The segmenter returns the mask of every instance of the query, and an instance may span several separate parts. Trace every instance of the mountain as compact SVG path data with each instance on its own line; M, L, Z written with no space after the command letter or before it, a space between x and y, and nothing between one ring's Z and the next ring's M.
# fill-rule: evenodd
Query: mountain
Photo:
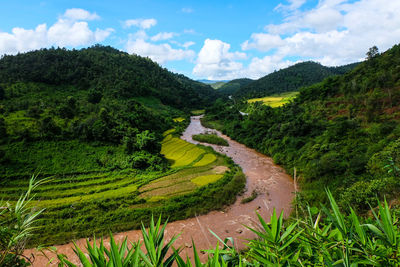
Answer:
M234 96L240 98L253 98L262 97L273 94L277 94L285 92L298 91L301 87L308 86L321 81L330 76L343 74L354 68L359 63L355 63L338 67L326 67L318 63L309 61L311 62L304 62L296 64L287 68L276 71L250 83L235 90Z
M218 88L218 92L219 94L228 95L232 95L242 87L243 87L254 81L251 79L246 78L242 78L240 79L236 79L228 82L224 84L220 87Z
M184 116L192 109L203 107L215 100L215 91L209 86L192 80L182 75L171 73L149 59L119 51L113 48L98 45L80 50L46 49L10 56L3 56L0 61L0 176L5 177L23 178L39 171L43 175L50 175L130 168L141 169L162 169L167 166L167 162L160 153L162 133L174 125L173 117Z
M202 83L209 84L220 82L224 82L225 83L230 81L228 80L215 80L201 79L202 80L197 80L197 81Z
M210 108L206 110L206 122L212 122L233 138L272 157L276 163L283 165L291 175L296 167L299 185L301 189L298 201L316 206L327 201L324 192L326 187L332 191L342 206L347 208L350 203L354 208L364 211L369 209L370 203L374 208L377 204L377 198L397 199L400 186L400 44L379 55L374 56L356 66L353 70L340 76L331 76L320 82L300 90L300 95L290 103L278 108L273 108L257 103L249 105L236 101L237 108L232 108L235 102L218 101ZM311 68L326 69L313 63L302 63ZM237 111L246 109L250 113L244 117ZM290 73L288 69L280 73ZM273 76L281 75L277 72Z
M1 83L28 82L42 83L50 85L70 85L80 90L87 90L91 89L99 91L107 95L119 98L125 98L141 96L153 96L159 98L165 104L179 108L198 108L208 103L204 96L210 95L212 100L215 95L214 90L210 87L191 80L170 72L149 59L119 51L114 48L96 45L90 48L79 50L53 49L45 49L13 56L4 56L0 62L0 79Z

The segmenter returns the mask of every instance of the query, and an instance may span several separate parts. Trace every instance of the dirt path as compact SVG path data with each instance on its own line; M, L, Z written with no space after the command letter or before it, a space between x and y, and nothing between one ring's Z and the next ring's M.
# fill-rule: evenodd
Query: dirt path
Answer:
M183 246L186 248L183 253L187 253L190 257L192 253L191 240L194 239L198 250L203 249L207 249L213 246L217 243L217 239L209 232L209 228L214 232L222 239L229 237L233 237L236 245L240 248L245 248L246 239L250 239L255 237L253 233L242 225L254 226L257 222L255 210L268 220L274 207L279 214L282 209L287 216L291 210L291 202L293 198L294 187L292 178L280 167L274 164L272 159L230 139L230 138L218 132L216 133L228 141L230 146L226 147L211 145L215 150L232 158L234 162L241 166L247 178L246 191L243 195L238 198L234 204L222 211L213 211L207 214L184 220L172 222L167 225L166 232L167 239L174 235L181 234L175 243L175 247ZM194 143L199 143L191 139L193 134L203 133L207 131L215 131L203 127L200 122L200 116L191 117L191 122L189 126L183 134L182 139ZM72 250L72 243L55 246L59 253L66 254L72 262L77 263L78 261ZM141 236L140 231L134 230L115 234L115 239L120 242L127 236L130 241L138 240ZM34 266L46 266L48 260L43 256L36 254L35 259ZM258 194L257 198L250 202L245 204L241 204L241 200L246 197L250 196L254 189ZM85 243L85 239L81 239L76 242L80 247L84 247ZM25 255L30 255L36 251L27 249ZM205 258L207 255L201 255Z

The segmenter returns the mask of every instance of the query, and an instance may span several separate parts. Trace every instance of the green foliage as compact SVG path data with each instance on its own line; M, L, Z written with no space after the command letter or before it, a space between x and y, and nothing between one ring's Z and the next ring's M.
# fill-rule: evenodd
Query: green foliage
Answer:
M121 245L116 244L112 236L109 249L104 248L102 240L99 248L94 241L92 246L88 240L87 247L89 259L83 254L80 248L75 245L75 252L84 266L141 266L168 266L173 263L180 267L193 266L199 267L208 266L330 266L398 266L400 262L398 254L400 250L400 230L397 218L386 202L379 203L377 212L372 208L373 219L365 219L359 216L350 208L350 216L346 216L339 208L331 193L328 189L326 193L330 208L325 207L321 209L305 207L303 217L284 221L282 212L278 217L274 210L269 222L267 222L258 214L259 226L247 228L256 234L257 238L248 242L246 251L238 251L232 238L221 239L212 232L219 241L215 248L203 251L209 256L203 264L200 260L199 253L193 240L193 258L184 260L180 255L180 251L172 247L176 236L163 247L165 226L160 227L160 219L155 223L152 218L147 232L142 225L142 232L144 243L144 250L140 247L140 242L132 243L129 249L125 238ZM62 265L75 266L67 262L64 255L58 255ZM166 255L171 255L167 260ZM173 253L168 252L172 249Z
M205 134L200 134L194 135L192 136L193 140L194 140L205 143L214 144L222 146L229 146L228 142L224 139L220 137L216 134L211 133L207 133Z
M332 188L332 192L338 199L342 207L352 202L357 210L368 210L367 202L376 205L376 194L381 200L385 194L389 198L396 198L400 189L396 168L400 168L398 151L400 134L399 120L400 116L400 68L400 46L396 45L391 49L373 58L374 64L368 61L360 64L350 72L341 76L329 77L320 83L301 89L300 94L288 104L274 109L257 103L250 105L236 101L217 101L206 110L206 115L201 122L210 126L214 125L232 138L272 157L276 163L283 165L290 174L295 166L298 171L302 197L314 206L319 202L326 202L327 198L319 192L325 186ZM245 110L250 114L246 116L240 115L239 110Z
M250 83L254 81L252 80L247 78L244 78L240 79L235 79L226 83L222 84L219 88L214 88L217 89L218 89L218 94L227 95L231 95L237 92L240 88L245 86Z
M302 62L281 70L274 72L254 81L249 82L247 81L243 86L243 84L237 89L230 90L229 93L233 93L234 97L239 98L254 98L263 97L274 94L280 94L280 93L297 91L302 87L311 85L315 83L320 82L324 79L331 76L343 74L354 68L358 63L351 64L339 67L326 67L314 62ZM219 89L223 91L223 88Z
M0 202L0 266L27 266L24 260L21 259L27 242L37 228L36 224L39 216L45 209L41 209L37 210L31 207L31 203L34 197L32 193L37 187L45 182L45 180L41 180L37 181L35 176L33 176L29 181L29 185L27 191L19 197L16 203L11 204L2 200Z

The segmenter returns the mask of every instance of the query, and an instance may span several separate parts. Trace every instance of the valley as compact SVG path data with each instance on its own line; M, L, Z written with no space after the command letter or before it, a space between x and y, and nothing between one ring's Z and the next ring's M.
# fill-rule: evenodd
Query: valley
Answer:
M243 225L254 226L257 219L256 211L267 220L271 216L273 207L278 212L284 211L286 218L291 212L291 205L294 195L294 188L293 179L281 168L273 163L272 159L265 156L237 142L218 132L216 133L227 141L230 146L205 145L210 146L216 151L228 156L241 167L246 178L246 185L244 193L237 198L232 205L227 206L219 211L212 211L203 215L193 214L197 217L171 222L166 227L166 240L175 235L181 234L175 243L176 248L180 246L186 247L183 254L193 255L190 241L194 240L197 249L210 249L218 240L208 231L211 230L221 238L232 237L239 249L245 248L246 239L254 238L255 234ZM172 141L200 150L202 149L194 145L200 143L192 139L192 135L212 130L202 126L200 122L201 116L193 116L189 125L182 135L182 139L176 139ZM126 237L132 242L140 239L140 230L121 232L114 234L115 239L120 242ZM72 250L72 242L64 245L57 245L57 251L67 255L70 260L76 264L79 262ZM149 184L146 188L170 186L167 191L173 193L175 188L171 188L171 184L177 184L164 178L160 178ZM206 172L221 175L226 171L227 167L214 163L207 166ZM34 266L43 266L49 260L37 253ZM253 191L257 192L257 198L245 204L241 203L243 199L249 197ZM80 239L75 242L82 247L86 244L86 239ZM171 213L162 213L164 218L172 218ZM25 255L36 253L34 249L25 251ZM217 199L211 197L206 200L215 203ZM202 253L201 257L204 261L208 255ZM180 181L185 183L188 178L184 178ZM199 177L205 174L195 174ZM165 142L172 142L170 138ZM47 256L52 257L51 252Z

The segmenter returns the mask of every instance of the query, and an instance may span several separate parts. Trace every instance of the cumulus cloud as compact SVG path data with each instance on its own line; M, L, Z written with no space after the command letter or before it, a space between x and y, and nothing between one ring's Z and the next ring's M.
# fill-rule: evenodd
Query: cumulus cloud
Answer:
M153 18L149 18L151 19L132 19L126 20L123 24L124 26L128 28L134 26L138 27L142 29L148 29L156 25L157 24L157 20Z
M277 11L281 11L286 12L295 10L301 7L307 1L305 0L288 0L289 4L286 5L281 3L276 6L275 9Z
M176 49L172 48L169 44L153 44L143 39L130 39L127 43L126 48L127 52L131 54L135 53L142 56L148 57L157 62L163 64L169 61L174 61L186 59L190 59L194 58L195 54L193 50Z
M167 40L172 38L178 35L177 33L171 32L161 32L157 34L156 35L151 37L151 40L154 41L158 41Z
M91 13L82 9L68 9L55 23L48 28L46 24L40 24L34 29L26 29L18 27L13 28L10 33L4 32L0 32L0 55L5 54L14 54L20 52L24 52L51 46L69 46L74 47L84 45L88 45L103 41L113 32L113 28L90 30L87 20L92 20L100 18L96 13Z
M95 13L90 13L89 11L82 9L77 8L67 9L63 16L65 18L73 20L87 20L87 21L99 19L101 18Z
M314 60L326 65L333 66L355 62L363 59L368 48L377 45L382 52L400 41L400 17L396 15L396 11L400 9L400 1L384 0L360 0L355 2L348 0L322 0L313 8L306 10L298 9L304 4L304 0L291 0L288 5L278 5L275 10L284 11L285 19L283 23L265 26L265 32L252 34L249 40L242 43L242 50L249 50L253 49L263 52L270 51L269 55L263 58L254 58L247 69L242 70L250 75L255 75L264 71L272 71L288 64L294 64L287 59L293 57L303 60Z
M245 41L241 46L243 50L256 49L260 50L265 52L282 45L284 44L284 42L279 35L270 34L266 33L255 33L251 35L251 41Z
M203 46L198 55L195 66L193 70L193 74L199 77L206 77L209 79L231 79L238 76L242 72L243 64L237 61L246 58L246 54L241 52L230 52L230 44L224 42L220 40L216 40L206 39Z

